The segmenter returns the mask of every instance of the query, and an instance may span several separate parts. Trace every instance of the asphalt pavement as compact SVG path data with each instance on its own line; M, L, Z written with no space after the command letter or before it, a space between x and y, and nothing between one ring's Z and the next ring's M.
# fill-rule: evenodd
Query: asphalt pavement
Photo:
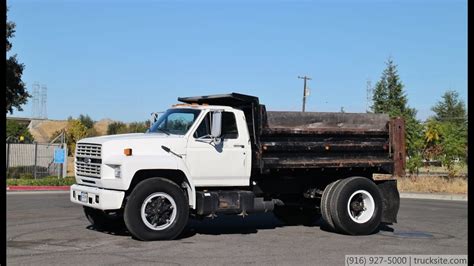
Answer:
M225 216L199 221L192 220L181 238L173 241L144 242L133 239L126 231L118 232L100 232L93 229L83 215L82 207L71 203L66 192L24 192L12 193L8 192L7 197L7 265L130 265L238 265L245 264L268 265L344 265L344 255L367 254L383 254L387 255L406 254L467 254L467 202L419 199L401 199L401 205L397 224L382 226L379 232L368 236L348 236L325 231L319 227L319 220L312 226L284 226L271 213L251 215L245 218L237 216Z

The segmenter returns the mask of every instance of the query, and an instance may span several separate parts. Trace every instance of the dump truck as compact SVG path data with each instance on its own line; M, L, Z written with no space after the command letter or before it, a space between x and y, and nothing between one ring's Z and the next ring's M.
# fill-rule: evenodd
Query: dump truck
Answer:
M382 223L396 223L399 206L399 193L397 189L397 178L404 175L405 163L405 150L404 121L400 118L391 118L385 114L313 112L288 112L266 111L266 106L260 103L258 97L236 93L178 98L180 102L161 114L146 132L85 138L78 141L75 152L75 184L70 187L70 200L83 206L85 215L93 226L102 230L111 230L124 226L136 240L173 240L182 233L190 218L216 217L222 215L239 215L243 217L260 212L272 212L285 224L311 224L321 217L323 229L349 235L364 235L376 232Z

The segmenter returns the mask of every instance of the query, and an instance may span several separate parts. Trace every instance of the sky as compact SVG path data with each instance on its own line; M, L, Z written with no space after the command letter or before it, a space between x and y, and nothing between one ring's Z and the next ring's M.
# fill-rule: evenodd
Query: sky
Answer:
M308 83L310 91L306 104L306 111L337 112L366 112L368 80L374 86L379 79L390 56L398 66L398 72L403 83L409 106L418 109L418 118L423 120L433 114L430 109L447 90L456 90L467 104L467 2L455 0L409 1L311 1L307 0L285 1L255 0L200 1L182 0L178 1L44 0L11 0L6 3L9 8L8 20L17 23L11 54L17 54L18 61L26 65L22 78L31 93L34 82L47 86L47 116L51 119L62 119L87 114L95 120L110 119L127 122L148 120L151 112L164 111L177 101L178 97L236 92L258 96L270 111L299 111L302 105L303 81L297 77L306 75L312 78ZM32 99L21 112L15 110L12 116L28 117L32 115Z

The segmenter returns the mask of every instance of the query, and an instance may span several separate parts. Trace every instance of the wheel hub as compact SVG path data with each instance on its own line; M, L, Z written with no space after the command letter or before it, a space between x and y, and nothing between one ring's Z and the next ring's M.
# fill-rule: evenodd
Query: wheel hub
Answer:
M364 203L362 197L359 196L359 197L351 202L351 210L354 212L359 212L363 210L364 210Z
M370 220L375 212L375 203L372 195L368 192L364 190L358 190L351 195L348 202L347 206L347 210L350 217L354 222L359 223L364 223Z
M172 197L167 194L162 192L158 192L151 195L143 202L142 207L141 213L142 219L146 226L154 230L162 230L170 226L176 217L176 204Z

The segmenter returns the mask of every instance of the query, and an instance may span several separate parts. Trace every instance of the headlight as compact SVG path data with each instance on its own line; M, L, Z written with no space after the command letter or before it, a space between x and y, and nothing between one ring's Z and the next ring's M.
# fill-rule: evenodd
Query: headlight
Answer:
M112 167L114 170L114 174L115 178L121 178L121 165L113 165Z

